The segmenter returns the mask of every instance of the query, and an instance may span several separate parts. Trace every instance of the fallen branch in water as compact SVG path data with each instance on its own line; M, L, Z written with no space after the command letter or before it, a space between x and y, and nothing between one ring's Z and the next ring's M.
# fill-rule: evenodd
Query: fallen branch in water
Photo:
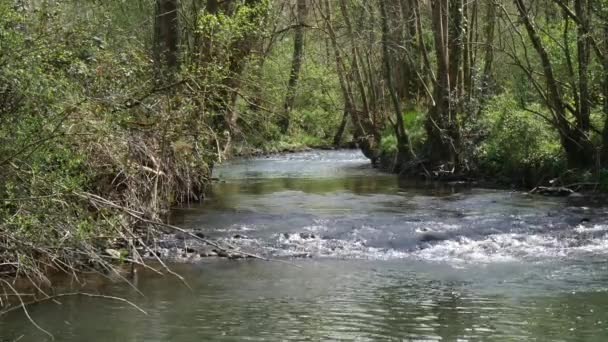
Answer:
M41 299L25 303L25 302L0 312L0 317L5 315L13 311L32 305L48 301L55 301L59 298L67 297L82 296L96 298L108 299L125 303L136 309L143 314L148 315L148 313L140 307L132 302L124 298L106 295L88 293L84 292L74 292L70 293L67 293L50 296L47 296Z
M537 186L528 193L532 194L535 194L547 196L567 196L571 195L575 193L576 192L568 187L553 187Z
M17 295L20 305L5 311L0 312L0 317L10 311L15 310L22 308L25 315L32 325L45 334L51 338L51 340L54 340L54 336L49 332L38 325L33 319L30 315L28 309L27 311L26 305L23 301L22 297L18 295L18 291L8 282L0 277L0 282L6 284L13 293Z
M26 316L32 325L52 339L50 340L55 340L54 335L44 329L36 323L30 315L27 309L28 306L37 304L48 301L53 301L59 304L62 304L56 300L59 298L74 296L84 296L94 298L108 299L125 303L136 309L145 315L149 314L140 307L132 302L126 299L118 297L105 295L87 293L79 292L74 293L68 293L44 297L44 298L26 303L22 300L21 296L17 295L20 304L3 311L0 311L0 317L1 317L15 310L23 309ZM0 281L8 285L11 290L16 291L11 284L1 278Z
M140 218L141 221L147 223L171 229L178 231L187 235L197 240L205 243L219 249L220 250L230 256L230 255L236 253L248 257L265 261L271 262L275 262L284 263L294 267L301 268L301 266L282 260L273 259L264 257L256 254L245 252L232 246L231 245L231 249L227 249L212 241L201 237L186 230L179 227L168 224Z
M287 264L298 268L302 268L295 264L281 260L267 258L256 254L245 252L233 246L227 248L211 240L203 238L189 231L179 227L154 220L147 219L141 216L141 213L115 203L99 196L84 192L86 193L74 193L78 196L120 210L127 214L138 221L152 225L167 228L182 233L194 239L216 248L222 252L229 256L234 254L270 262L277 262Z

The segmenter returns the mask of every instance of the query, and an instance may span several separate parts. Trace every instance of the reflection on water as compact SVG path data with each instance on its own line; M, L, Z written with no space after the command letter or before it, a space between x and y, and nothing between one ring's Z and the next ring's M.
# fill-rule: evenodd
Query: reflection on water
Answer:
M206 202L177 210L172 223L203 231L215 238L227 240L253 252L281 258L306 255L311 258L289 259L299 267L276 262L205 260L189 265L173 265L185 277L191 290L178 281L140 272L135 283L144 296L122 284L108 284L91 289L131 300L149 313L144 316L124 303L81 297L64 299L61 305L46 303L30 307L31 316L60 341L226 341L329 340L510 341L534 340L583 341L605 341L608 337L608 265L605 261L608 254L608 214L604 207L570 200L529 197L520 193L405 182L372 169L359 153L347 151L315 152L231 162L216 171L222 182L215 184ZM20 312L14 312L0 320L0 340L44 341L46 337L35 330Z
M477 189L443 184L400 180L395 176L381 173L373 169L361 155L354 152L335 151L302 153L283 157L237 161L218 169L216 175L223 180L214 186L204 205L194 205L177 211L172 222L186 227L204 230L208 235L237 244L253 252L275 257L300 256L377 259L408 258L455 263L510 261L538 261L548 258L605 258L608 248L608 214L605 207L576 204L576 199L555 199L530 196L517 192Z
M192 287L191 292L177 281L142 275L138 284L145 297L139 296L127 287L117 285L109 292L131 299L149 313L146 317L124 304L87 298L75 298L63 301L62 306L50 304L32 307L31 312L41 325L51 330L59 341L110 341L299 340L487 340L533 340L605 341L608 297L603 291L547 291L524 283L504 284L515 278L510 274L517 273L535 277L531 271L516 265L504 265L476 270L460 270L436 265L430 268L420 263L406 264L394 261L308 261L297 261L301 268L280 264L254 261L240 262L214 261L192 266L176 266ZM25 333L24 341L43 341L45 336L33 330L30 324L16 313L0 323L3 338L15 338ZM587 283L593 279L586 277L577 283ZM541 277L549 275L551 271L547 269Z

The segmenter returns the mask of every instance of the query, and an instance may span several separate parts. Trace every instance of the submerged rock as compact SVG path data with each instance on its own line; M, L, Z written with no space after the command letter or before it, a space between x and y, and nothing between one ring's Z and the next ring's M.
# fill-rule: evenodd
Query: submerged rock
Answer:
M300 238L305 239L314 239L316 238L315 234L311 233L307 233L305 232L303 233L299 233Z
M424 242L431 242L448 240L449 236L445 233L441 232L436 232L429 231L422 233L419 238L419 241Z
M565 220L566 224L570 225L568 226L573 226L582 225L591 221L588 217L573 216L571 217L566 217Z

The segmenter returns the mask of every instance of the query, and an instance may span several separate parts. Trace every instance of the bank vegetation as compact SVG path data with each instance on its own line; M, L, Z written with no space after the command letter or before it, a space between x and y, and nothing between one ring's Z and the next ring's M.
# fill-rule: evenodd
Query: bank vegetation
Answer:
M527 186L576 184L597 190L608 189L608 2L604 0L397 0L391 1L331 0L1 0L0 9L0 280L7 294L14 279L27 279L43 293L50 283L48 275L56 271L77 277L82 273L120 274L115 265L129 262L145 265L145 257L158 235L172 228L162 224L171 207L185 202L203 200L214 165L236 155L293 151L305 148L358 146L373 164L404 176L449 180L488 179L498 184Z

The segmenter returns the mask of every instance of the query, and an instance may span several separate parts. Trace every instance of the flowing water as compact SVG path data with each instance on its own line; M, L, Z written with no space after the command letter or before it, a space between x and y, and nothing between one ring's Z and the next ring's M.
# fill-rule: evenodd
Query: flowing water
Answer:
M351 151L317 151L227 163L216 170L221 181L214 185L204 203L176 210L173 222L252 252L296 264L250 260L235 261L192 257L191 263L174 265L174 269L185 277L191 290L178 281L142 273L134 280L139 292L123 284L103 284L97 290L105 294L128 298L147 312L146 316L122 302L84 297L64 298L61 302L40 304L30 307L30 315L42 327L52 333L57 341L204 341L279 340L512 341L608 341L608 209L596 201L575 197L557 199L531 196L518 192L399 181L395 176L374 171L360 153ZM0 320L0 340L40 341L50 339L31 325L21 312L14 312Z

